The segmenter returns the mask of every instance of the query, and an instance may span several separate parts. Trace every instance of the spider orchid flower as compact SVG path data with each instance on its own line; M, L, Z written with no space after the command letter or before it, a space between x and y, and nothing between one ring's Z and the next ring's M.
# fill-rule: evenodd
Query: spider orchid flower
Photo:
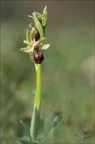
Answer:
M24 40L23 42L28 45L26 46L28 47L22 48L19 50L22 51L26 53L29 53L30 57L31 60L35 63L41 63L42 62L44 58L42 52L41 53L40 49L45 50L49 48L50 46L50 44L43 44L45 45L42 44L45 39L45 37L41 38L37 41L35 41L35 39L33 37L33 31L32 34L32 41Z

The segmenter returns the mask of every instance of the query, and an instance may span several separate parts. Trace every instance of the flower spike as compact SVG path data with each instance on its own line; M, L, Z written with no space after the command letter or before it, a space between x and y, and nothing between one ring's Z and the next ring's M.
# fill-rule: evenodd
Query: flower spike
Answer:
M26 33L26 40L22 41L27 45L25 48L21 48L20 51L27 53L29 53L30 57L30 58L34 63L41 62L42 62L43 58L44 60L42 52L39 51L41 50L45 50L49 48L50 46L50 44L43 44L44 40L46 39L45 36L45 29L47 21L47 6L46 6L43 11L43 14L37 12L33 12L31 17L31 15L29 15L27 16L33 19L33 23L30 23L29 26L31 28L30 32L27 28ZM42 55L41 57L41 61L38 59L40 59L40 55Z

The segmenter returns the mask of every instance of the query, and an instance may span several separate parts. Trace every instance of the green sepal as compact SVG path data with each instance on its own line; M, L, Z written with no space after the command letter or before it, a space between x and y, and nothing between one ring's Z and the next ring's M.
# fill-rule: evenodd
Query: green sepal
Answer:
M43 11L43 15L45 13L47 13L47 7L46 5Z
M35 14L36 13L31 13L33 14L33 18L35 25L35 26L37 29L39 33L41 38L44 37L44 33L43 28L39 20Z
M47 17L47 7L46 5L43 11L42 18L42 26L45 26L46 28L47 19L48 15Z

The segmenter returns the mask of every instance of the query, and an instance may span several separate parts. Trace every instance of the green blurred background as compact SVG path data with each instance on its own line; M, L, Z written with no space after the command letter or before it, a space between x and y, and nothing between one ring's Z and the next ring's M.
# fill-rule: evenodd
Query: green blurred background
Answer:
M64 121L58 128L50 139L49 143L75 144L86 136L91 135L84 143L95 144L95 136L94 132L95 126L94 122L95 118L95 111L94 82L95 78L94 63L94 47L95 49L94 40L94 1L27 1L9 1L2 0L1 3L1 91L2 95L1 100L1 126L2 128L0 136L2 140L2 144L18 144L20 143L16 140L16 136L21 135L21 128L19 122L21 120L30 122L33 106L34 97L35 89L35 71L33 63L30 60L29 55L24 53L20 52L20 48L25 46L23 42L25 38L25 32L28 27L28 25L31 21L31 18L28 18L27 15L35 11L42 12L46 4L48 7L48 22L46 32L46 42L51 44L51 46L48 50L43 53L45 58L42 64L43 82L43 96L41 113L41 117L50 125L50 124L55 113L61 113L63 118L65 114L66 116Z

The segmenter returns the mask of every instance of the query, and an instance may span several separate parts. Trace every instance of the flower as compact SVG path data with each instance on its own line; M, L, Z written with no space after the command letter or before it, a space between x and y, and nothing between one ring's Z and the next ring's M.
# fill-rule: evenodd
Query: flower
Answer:
M37 63L35 57L36 59L35 53L37 55L38 54L39 56L39 52L41 54L40 50L39 49L45 50L50 47L50 44L43 44L45 45L42 44L45 39L45 37L41 38L37 41L36 42L34 37L33 39L33 32L32 35L32 40L31 41L25 40L23 42L28 45L26 46L28 47L22 48L19 50L22 51L26 53L29 53L30 54L30 58L33 62ZM43 57L42 59L43 55L41 58L41 63L43 59ZM38 60L37 59L37 61L38 61ZM40 61L40 60L39 59L39 61Z

